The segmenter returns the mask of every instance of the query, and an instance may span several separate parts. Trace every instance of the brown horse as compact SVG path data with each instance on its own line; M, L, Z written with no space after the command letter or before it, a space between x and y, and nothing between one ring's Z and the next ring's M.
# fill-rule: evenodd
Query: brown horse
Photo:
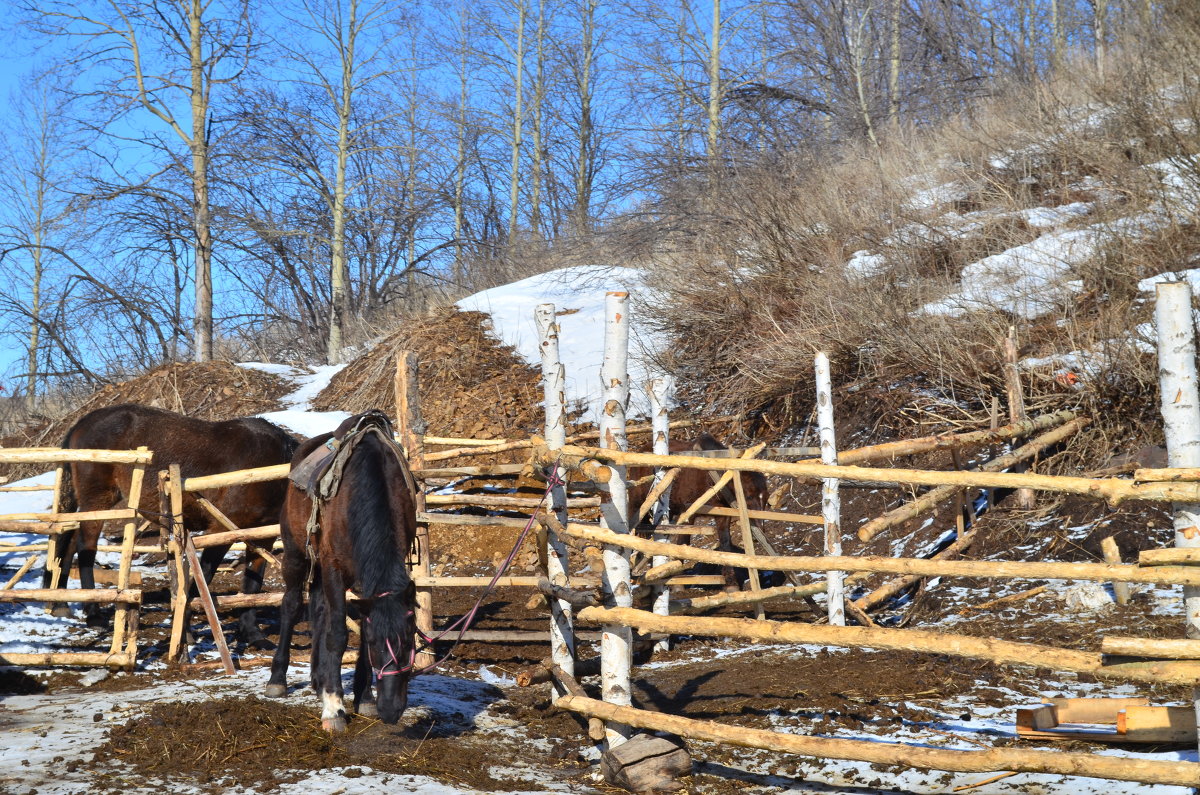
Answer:
M659 521L676 518L714 486L718 472L686 468L680 471L671 485L667 515ZM762 510L766 503L768 488L766 477L758 472L743 472L740 476L748 510ZM703 432L693 441L671 440L669 446L670 453L684 455L694 451L728 450L726 446L709 434ZM742 551L732 543L731 532L732 516L716 516L715 521L717 549L724 551ZM706 502L706 506L736 508L737 504L734 487L728 484ZM629 503L631 511L637 511L653 486L647 482L630 486ZM626 474L631 483L648 478L654 472L650 467L630 466ZM635 530L642 535L649 535L656 525L651 510ZM738 587L739 578L733 567L722 567L721 571L726 581L726 587Z
M146 445L153 453L150 472L177 463L184 478L286 463L299 443L289 433L263 419L251 418L212 422L142 405L120 404L92 411L76 422L63 439L62 448L128 450ZM59 503L63 512L106 510L128 500L131 483L131 465L75 461L64 470ZM205 493L211 502L239 527L253 527L276 523L285 490L282 480L224 487ZM103 521L80 521L79 530L59 534L55 553L61 565L54 587L65 588L76 545L81 588L94 588L93 568ZM183 521L190 533L201 533L224 528L189 495L185 494ZM264 560L248 553L243 582L244 593L258 593L262 587ZM239 636L247 644L262 645L267 643L257 626L254 609L245 609L239 617ZM161 525L154 478L146 477L138 503L147 516ZM228 550L228 545L203 549L201 566L208 582ZM89 619L95 616L94 605L84 605ZM56 616L69 611L65 604L55 608ZM44 586L50 587L50 572L44 573Z
M293 458L291 479L281 517L285 590L280 615L280 638L265 693L269 697L285 696L291 641L306 586L309 593L309 619L312 635L311 684L322 700L322 726L331 733L345 730L346 718L340 667L347 640L347 588L357 594L363 636L354 676L354 709L361 714L377 714L386 723L395 724L407 705L407 687L415 656L413 607L416 591L406 563L416 539L415 485L402 450L394 441L391 426L382 412L372 410L348 419L335 431L304 441ZM372 672L377 685L378 701L372 696Z

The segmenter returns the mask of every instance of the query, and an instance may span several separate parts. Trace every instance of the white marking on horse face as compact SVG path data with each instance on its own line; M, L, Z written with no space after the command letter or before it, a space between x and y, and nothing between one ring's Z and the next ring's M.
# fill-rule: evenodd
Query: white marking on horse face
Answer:
M345 711L344 702L342 696L332 692L324 692L321 694L322 706L322 720L334 719Z

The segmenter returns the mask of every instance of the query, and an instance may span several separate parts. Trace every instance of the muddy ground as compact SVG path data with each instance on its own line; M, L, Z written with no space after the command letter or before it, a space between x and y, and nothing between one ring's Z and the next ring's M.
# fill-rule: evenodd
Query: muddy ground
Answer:
M57 763L93 792L128 792L132 781L213 792L236 790L260 792L337 777L329 791L354 792L357 778L422 776L460 791L604 791L596 776L598 752L587 739L585 722L554 707L549 686L515 687L514 675L547 655L545 643L460 643L436 673L414 684L412 705L397 727L356 717L345 734L331 739L320 730L317 698L304 686L305 666L294 664L289 675L293 691L285 701L260 698L267 652L238 649L241 686L205 690L205 698L169 696L171 686L190 694L198 683L226 681L213 669L162 667L168 626L166 582L147 578L142 628L143 654L150 670L83 685L79 674L61 671L45 676L11 671L0 675L0 728L20 725L11 696L72 698L82 711L96 701L122 702L122 694L168 683L168 695L141 698L137 708L114 707L93 717L105 729L101 742ZM1119 693L1085 678L930 654L854 651L680 638L671 651L640 659L634 670L633 704L688 717L829 736L874 736L962 748L1014 745L1091 750L1101 747L1082 743L1048 745L1016 740L1010 729L1015 710L1058 695ZM1127 606L1106 605L1082 614L1063 607L1060 582L1036 596L981 609L978 605L1046 583L978 580L932 581L875 616L881 622L1093 650L1105 634L1181 638L1183 621L1168 592L1142 588ZM1101 537L1115 534L1130 558L1137 549L1164 545L1165 514L1143 505L1113 510L1085 502L1064 502L1020 512L1006 499L978 519L976 556L1095 560ZM746 791L933 792L971 780L937 773L918 776L862 764L835 769L818 761L692 742L694 773L682 783L688 791L720 794ZM529 590L502 588L487 598L475 628L497 630L545 630L546 611L529 603ZM1139 792L1138 786L1102 782L1092 791L1038 777L1020 777L975 792ZM472 607L474 592L448 588L435 594L436 625L446 625ZM814 527L771 527L770 535L783 553L812 551ZM770 603L768 618L808 622L825 620L802 601ZM1156 704L1190 700L1183 687L1121 687L1119 695L1149 695ZM512 539L481 540L476 530L457 542L474 562ZM893 497L862 491L849 504L863 516L878 515ZM0 777L0 792L39 792L26 777ZM220 574L214 590L235 592L239 574L233 569ZM456 564L457 555L446 554L441 569L454 574L479 566ZM213 645L202 628L198 648L211 660ZM301 624L296 653L308 652L307 627ZM99 635L80 627L77 643L95 643ZM451 707L439 698L451 690L466 694ZM274 632L274 610L265 610L261 620ZM924 528L925 542L945 530L944 526ZM598 677L583 680L590 693L598 694ZM580 658L595 656L594 645L582 643ZM803 494L790 507L803 510Z

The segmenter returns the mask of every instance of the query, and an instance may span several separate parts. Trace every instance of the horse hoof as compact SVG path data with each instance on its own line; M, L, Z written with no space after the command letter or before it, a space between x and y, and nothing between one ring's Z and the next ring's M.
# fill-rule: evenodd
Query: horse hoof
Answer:
M250 638L245 641L246 647L251 649L268 651L276 649L275 644L266 637L260 634L260 635Z
M378 716L378 710L375 702L362 702L356 709L357 714L365 717L369 717L373 718Z
M67 604L60 603L54 606L51 611L51 615L56 618L67 618L72 616L73 612Z
M273 698L281 698L287 696L287 687L283 684L270 683L266 687L264 693L266 697Z
M340 733L346 730L347 723L345 717L339 716L332 718L322 718L322 728L327 732L332 733Z

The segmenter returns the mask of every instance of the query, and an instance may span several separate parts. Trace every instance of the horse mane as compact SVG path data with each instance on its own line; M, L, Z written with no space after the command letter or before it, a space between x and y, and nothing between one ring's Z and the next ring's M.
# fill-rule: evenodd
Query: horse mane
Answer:
M387 449L387 443L375 434L366 434L355 448L346 465L345 478L356 485L354 496L347 509L356 571L363 597L388 592L403 592L410 582L406 559L410 543L401 544L399 536L406 537L411 529L402 525L402 515L394 515L388 488L406 488L399 472L400 465L392 450ZM395 473L397 482L388 484L390 473Z

